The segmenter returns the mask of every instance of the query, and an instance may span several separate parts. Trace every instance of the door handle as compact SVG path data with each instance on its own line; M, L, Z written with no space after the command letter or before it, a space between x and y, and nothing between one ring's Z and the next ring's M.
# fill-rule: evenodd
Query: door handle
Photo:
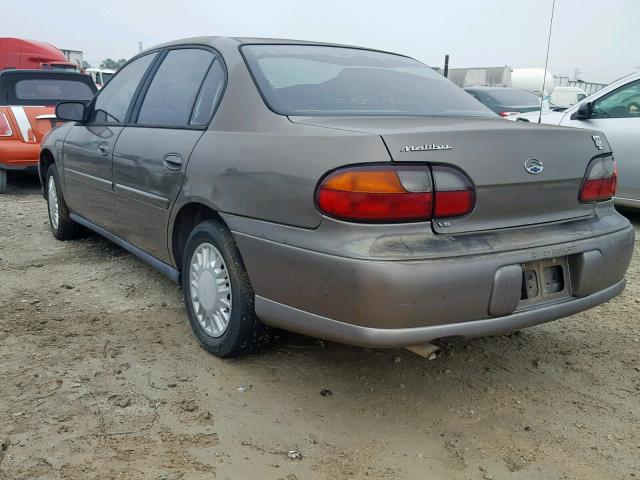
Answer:
M108 156L110 152L110 144L108 143L102 143L98 145L98 150L102 156Z
M164 166L168 169L174 171L179 171L182 166L182 157L178 154L172 153L164 156L163 161Z

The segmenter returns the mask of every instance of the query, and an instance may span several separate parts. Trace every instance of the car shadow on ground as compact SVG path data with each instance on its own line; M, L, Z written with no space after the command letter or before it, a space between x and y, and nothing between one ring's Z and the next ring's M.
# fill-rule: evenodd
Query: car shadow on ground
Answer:
M41 192L41 186L38 175L35 173L29 173L8 171L7 184L7 192L4 194L11 195L28 195Z

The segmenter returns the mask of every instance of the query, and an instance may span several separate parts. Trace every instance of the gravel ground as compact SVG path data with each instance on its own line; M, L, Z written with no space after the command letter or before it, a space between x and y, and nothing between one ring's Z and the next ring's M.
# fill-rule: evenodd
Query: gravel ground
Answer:
M0 479L8 479L300 479L617 479L640 478L640 252L637 247L624 294L605 305L570 318L506 335L442 345L442 355L430 362L404 350L379 350L354 348L283 333L266 352L242 359L220 360L206 353L197 344L186 319L179 288L125 251L96 236L62 244L49 234L44 200L38 194L37 180L16 178L10 193L0 197L0 429ZM640 216L629 215L640 233Z

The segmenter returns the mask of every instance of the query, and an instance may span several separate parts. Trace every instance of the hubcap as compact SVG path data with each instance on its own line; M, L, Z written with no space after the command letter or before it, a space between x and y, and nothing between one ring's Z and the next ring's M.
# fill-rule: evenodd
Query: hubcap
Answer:
M48 183L48 200L50 221L53 228L57 230L59 222L59 210L57 193L54 176L50 176Z
M213 337L220 337L226 330L230 320L232 304L232 295L229 274L225 262L217 248L208 242L198 245L191 258L189 275L190 281L190 293L193 310L198 321L207 334Z

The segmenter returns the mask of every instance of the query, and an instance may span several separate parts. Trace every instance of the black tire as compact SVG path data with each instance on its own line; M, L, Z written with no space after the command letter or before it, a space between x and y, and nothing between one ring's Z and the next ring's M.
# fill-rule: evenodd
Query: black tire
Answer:
M7 189L7 171L2 169L0 169L0 194L2 194L6 193Z
M69 210L64 199L62 191L60 187L58 172L55 164L51 164L48 168L46 173L45 188L49 218L49 222L52 233L55 238L62 241L74 239L80 237L84 232L82 227L71 219L69 214ZM51 203L49 200L49 187L50 181L54 181L57 198L58 210L58 219L57 226L54 226L54 222L52 218L53 213L51 209Z
M209 352L219 357L226 358L252 353L270 341L269 328L257 318L254 307L255 295L239 251L228 228L221 221L207 220L197 225L191 233L187 241L183 257L182 274L182 283L184 294L185 305L192 328L201 345ZM226 264L231 290L231 311L228 325L222 334L217 337L209 335L197 319L191 299L192 289L190 279L190 269L192 257L197 248L204 243L209 243L217 249Z

